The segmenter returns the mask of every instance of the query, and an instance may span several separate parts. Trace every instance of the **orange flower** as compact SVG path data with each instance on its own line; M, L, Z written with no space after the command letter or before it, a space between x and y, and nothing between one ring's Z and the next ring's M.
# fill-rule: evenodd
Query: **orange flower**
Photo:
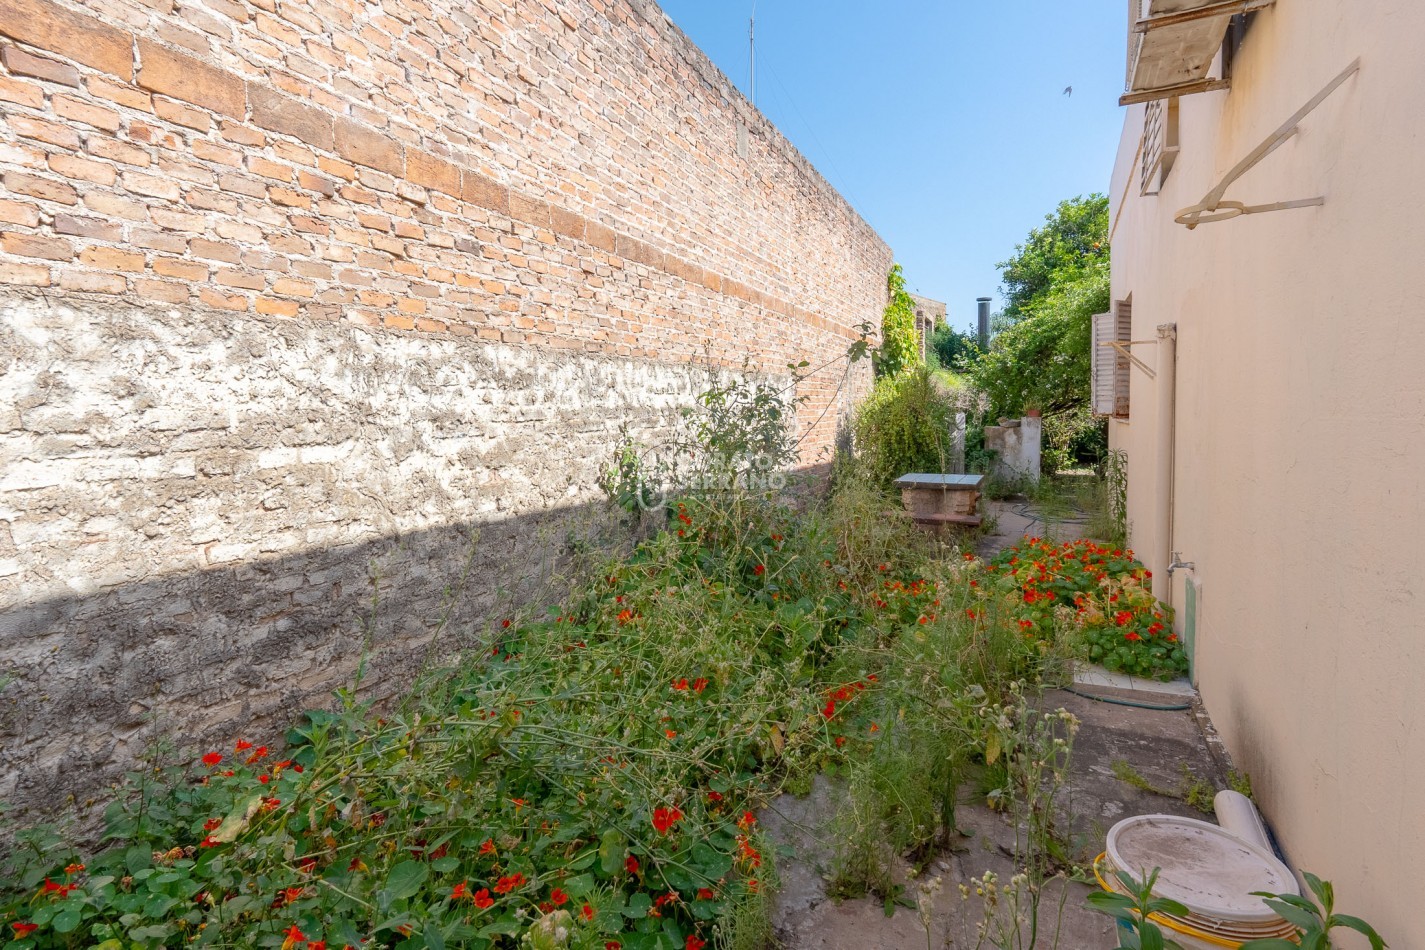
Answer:
M495 855L497 852L496 846L492 838L488 838L480 847L479 854L483 856L490 855Z

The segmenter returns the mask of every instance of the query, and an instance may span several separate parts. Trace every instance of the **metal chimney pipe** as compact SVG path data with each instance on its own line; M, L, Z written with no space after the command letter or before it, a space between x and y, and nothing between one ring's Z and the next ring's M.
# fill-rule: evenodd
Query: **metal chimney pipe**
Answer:
M981 350L988 350L990 325L990 305L992 298L988 297L978 297L977 301L978 307L978 334Z

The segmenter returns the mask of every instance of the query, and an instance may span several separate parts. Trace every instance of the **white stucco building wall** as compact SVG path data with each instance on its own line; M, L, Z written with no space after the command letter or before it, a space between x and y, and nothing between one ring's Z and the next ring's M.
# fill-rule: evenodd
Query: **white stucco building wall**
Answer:
M1394 947L1425 947L1418 909L1425 841L1425 335L1425 59L1419 50L1425 7L1408 3L1285 0L1256 16L1233 62L1232 88L1180 99L1180 155L1158 196L1140 196L1140 147L1145 105L1129 106L1112 186L1113 298L1132 303L1132 340L1152 340L1159 324L1178 326L1176 416L1171 500L1155 489L1156 387L1135 368L1130 416L1110 422L1112 445L1128 452L1131 543L1156 573L1164 569L1153 527L1156 507L1171 503L1172 547L1197 569L1175 575L1172 594L1182 633L1187 583L1199 583L1194 667L1205 703L1237 763L1251 775L1257 796L1292 865L1335 881L1340 909L1372 920ZM1324 206L1251 215L1189 229L1174 223L1174 213L1199 201L1232 167L1359 56L1362 68L1301 123L1301 132L1238 181L1225 197L1254 205L1323 195ZM1133 352L1153 366L1157 347L1146 344Z

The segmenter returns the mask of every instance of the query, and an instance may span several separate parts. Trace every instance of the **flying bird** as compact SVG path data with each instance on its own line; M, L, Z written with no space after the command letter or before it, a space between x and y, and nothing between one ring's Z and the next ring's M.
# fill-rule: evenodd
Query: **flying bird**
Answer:
M1073 88L1071 85L1067 86L1063 92L1063 95L1072 96Z

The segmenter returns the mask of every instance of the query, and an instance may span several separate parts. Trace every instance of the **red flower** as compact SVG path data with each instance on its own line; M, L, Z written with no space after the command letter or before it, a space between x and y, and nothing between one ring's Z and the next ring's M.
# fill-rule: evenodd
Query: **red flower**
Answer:
M667 729L665 733L666 738L670 739L674 739L678 734L675 730Z
M488 908L494 904L494 899L490 896L490 892L488 888L482 888L474 893L471 898L476 907L483 910Z
M629 623L635 617L631 609L626 608L618 614L617 619L619 624L622 625Z
M625 865L626 871L631 874L638 874L640 867L638 860L633 856L631 855L626 858Z
M706 941L695 935L689 935L686 941L685 950L702 950L706 945Z
M763 575L765 572L765 565L759 564L754 567L754 573L759 576Z
M491 837L485 841L480 847L479 852L480 855L495 855L497 852L496 846Z
M65 870L66 874L75 874L83 872L85 869L85 865L81 863L73 863L66 866Z
M501 877L497 882L493 891L497 894L505 894L525 884L526 880L522 873L516 873L516 875Z
M836 708L836 704L834 700L829 700L826 705L821 711L821 715L826 719L830 719L834 716Z
M709 680L705 678L699 678L694 680L692 687L694 692L700 694L706 689L709 684Z
M506 619L502 621L502 628L509 628L511 625L511 620Z
M223 756L216 752L211 752L204 755L201 760L204 765L208 767L214 767L222 761Z
M745 811L743 816L737 823L740 828L747 829L752 825L756 823L756 817L752 811Z
M15 922L12 926L17 939L22 939L31 933L38 929L38 925L30 922Z
M1124 635L1124 638L1129 641L1140 641L1142 638L1137 632L1131 631Z
M671 685L674 690L683 691L687 690L690 687L687 678L681 678L673 681Z
M561 906L569 900L568 894L556 886L550 893L550 900L556 907Z
M582 920L591 921L595 918L595 910L590 904L586 903L582 906L581 913Z
M295 923L285 932L286 942L306 942L306 937Z
M697 898L703 900L711 900L715 898L714 892L708 888L700 888L697 892Z
M846 736L837 736L835 739L835 744L838 748L844 746L846 740Z
M678 808L659 808L654 811L652 821L655 828L661 833L665 834L684 816Z
M604 943L605 950L621 950L621 944L617 941L611 940Z
M452 900L456 900L469 897L470 896L467 890L467 882L463 881L455 885L450 896Z
M1132 613L1128 611L1120 611L1114 614L1115 625L1119 626L1123 626L1132 620Z
M723 800L723 795L714 790L708 792L707 796L707 800L711 802L719 802Z
M308 941L308 950L326 950L326 941Z
M235 746L235 750L240 752L252 748L252 743L245 740L239 740Z

